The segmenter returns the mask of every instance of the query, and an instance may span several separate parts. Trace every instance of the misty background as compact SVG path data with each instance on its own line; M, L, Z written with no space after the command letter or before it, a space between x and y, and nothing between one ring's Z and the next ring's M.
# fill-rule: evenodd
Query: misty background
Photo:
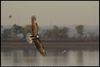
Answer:
M26 38L24 37L28 34L26 33L31 33L31 16L34 15L36 16L38 25L39 25L39 33L41 37L44 37L41 39L47 39L51 37L51 39L63 39L74 38L72 37L77 38L81 36L87 38L91 36L98 38L99 34L99 2L97 1L1 1L1 32L2 38L14 38L12 37ZM77 26L82 26L78 28L80 29L76 29ZM6 33L8 34L5 34Z
M37 21L40 27L41 26L50 26L54 25L63 26L76 25L80 24L85 25L99 25L99 2L97 1L1 1L1 24L4 25L10 25L17 24L23 26L28 25L26 24L31 24L31 16L34 15L37 17ZM11 14L12 18L9 18L9 17Z
M1 1L1 66L44 66L48 65L53 66L76 66L74 65L81 66L95 66L99 66L99 1ZM32 32L31 27L31 16L34 15L35 15L37 19L37 22L39 26L39 31L38 33L42 42L41 44L43 44L47 53L47 56L41 56L41 55L38 50L35 46L36 45L34 42L31 44L30 44L26 41L26 37L27 33L31 33Z

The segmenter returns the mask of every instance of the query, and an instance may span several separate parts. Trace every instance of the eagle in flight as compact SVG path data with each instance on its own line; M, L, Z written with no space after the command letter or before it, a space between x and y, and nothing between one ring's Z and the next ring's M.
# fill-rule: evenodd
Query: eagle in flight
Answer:
M32 34L27 34L26 39L30 45L31 44L34 42L35 46L40 53L41 55L46 56L46 51L42 42L39 37L38 30L39 29L38 25L36 21L36 17L35 16L31 16L31 21L32 27L31 25L32 29Z

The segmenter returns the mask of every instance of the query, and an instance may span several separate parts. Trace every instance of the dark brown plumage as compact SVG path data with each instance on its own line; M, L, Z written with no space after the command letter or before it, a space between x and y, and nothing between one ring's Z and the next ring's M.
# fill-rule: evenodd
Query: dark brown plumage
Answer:
M34 16L31 17L32 27L32 32L33 42L34 42L37 49L40 53L41 55L45 56L46 54L46 52L43 44L39 38L37 38L38 30L38 24L36 22L36 17Z

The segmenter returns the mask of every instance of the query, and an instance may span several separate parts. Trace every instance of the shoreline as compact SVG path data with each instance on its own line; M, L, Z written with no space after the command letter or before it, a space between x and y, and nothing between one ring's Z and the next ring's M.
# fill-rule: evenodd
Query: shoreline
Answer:
M43 42L44 45L46 49L97 49L98 51L99 47L99 42ZM1 49L34 49L34 42L33 44L29 44L26 42L1 42Z

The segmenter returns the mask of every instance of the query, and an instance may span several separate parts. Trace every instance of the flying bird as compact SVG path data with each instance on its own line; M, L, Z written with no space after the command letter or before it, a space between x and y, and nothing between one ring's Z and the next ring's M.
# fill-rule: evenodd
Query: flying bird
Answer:
M32 29L32 34L28 33L26 37L27 40L29 44L32 44L34 41L35 46L40 53L41 55L46 56L46 51L42 41L41 41L38 33L38 29L39 29L38 25L36 21L36 17L34 16L31 17Z
M10 16L9 14L9 18L12 18L11 14Z

